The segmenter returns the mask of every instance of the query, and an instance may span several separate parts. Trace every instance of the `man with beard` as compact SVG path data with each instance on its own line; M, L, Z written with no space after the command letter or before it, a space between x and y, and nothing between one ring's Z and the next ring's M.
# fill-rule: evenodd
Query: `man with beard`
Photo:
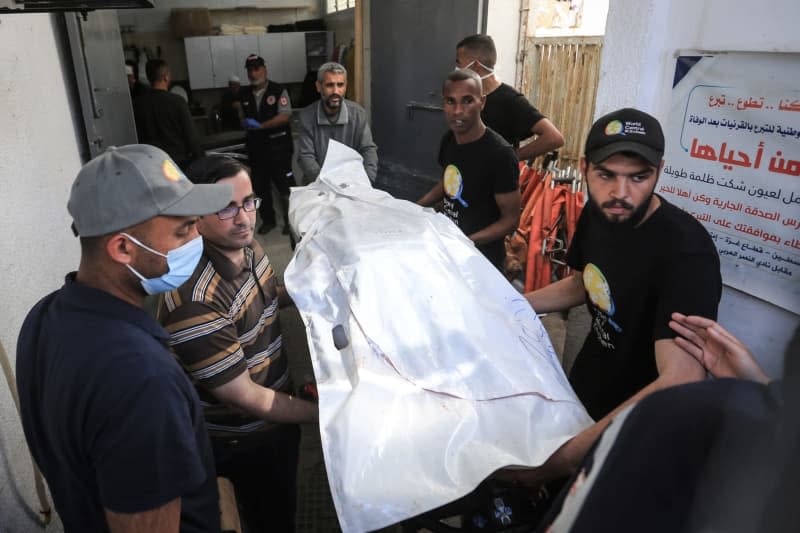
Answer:
M709 235L697 220L654 193L663 162L664 138L660 125L654 117L635 109L625 108L600 117L590 129L580 167L588 188L589 201L581 216L566 260L574 272L569 277L525 295L533 308L540 313L564 310L585 302L592 317L591 330L571 370L570 383L596 423L567 443L541 468L528 472L527 482L537 479L542 481L566 474L575 467L597 437L619 411L656 391L671 386L704 379L704 368L674 341L676 334L669 326L672 312L715 318L721 293L720 265L716 249Z
M246 145L256 194L263 199L260 209L261 223L258 229L258 234L265 234L276 226L276 217L272 199L272 183L277 188L283 213L283 234L289 234L288 217L288 200L290 187L295 185L291 162L293 151L293 144L290 126L291 104L287 90L281 85L268 79L267 67L263 58L253 54L247 57L245 65L250 85L240 89L241 108L244 116L242 127L247 130Z
M480 252L497 268L502 271L505 256L504 237L518 227L520 212L520 194L518 186L518 162L511 146L498 134L483 124L481 114L485 101L479 76L472 70L450 72L443 85L443 108L450 131L443 136L439 151L439 163L443 170L442 179L416 203L425 207L443 200L443 212L473 241Z
M170 334L170 344L195 384L203 404L218 474L232 480L247 531L294 531L296 474L300 431L297 423L314 422L317 417L316 405L290 395L292 388L287 361L283 353L278 307L291 302L283 287L279 287L270 261L253 237L256 210L261 201L254 193L247 168L235 159L223 156L212 156L196 161L187 173L193 182L228 184L234 189L228 206L213 214L201 217L196 224L204 244L203 256L189 280L178 289L165 294L159 310L159 319Z
M301 130L298 142L299 146L298 162L306 182L313 181L318 176L326 155L329 141L333 139L354 149L362 155L364 168L370 180L375 181L378 167L377 147L373 141L366 112L360 105L344 98L347 88L347 71L340 63L330 62L322 65L318 70L316 86L321 98L303 109L299 117Z

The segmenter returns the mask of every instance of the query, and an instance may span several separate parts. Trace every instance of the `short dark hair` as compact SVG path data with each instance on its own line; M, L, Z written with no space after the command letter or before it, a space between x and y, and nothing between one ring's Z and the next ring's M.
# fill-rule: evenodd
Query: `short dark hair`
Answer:
M479 92L482 96L482 84L480 76L475 72L470 69L465 69L461 70L456 70L449 72L442 86L442 92L443 94L448 83L453 82L466 81L471 80L475 82Z
M241 171L245 171L250 176L250 168L235 158L229 156L216 154L218 155L205 156L194 161L186 171L186 176L195 184L211 184L215 183L221 179L233 177Z
M151 59L146 64L145 70L147 78L151 85L157 82L163 78L169 70L167 63L161 59Z
M481 63L490 68L494 68L497 58L496 48L493 40L490 36L481 34L476 34L464 38L456 45L456 49L463 48L472 55L478 58Z

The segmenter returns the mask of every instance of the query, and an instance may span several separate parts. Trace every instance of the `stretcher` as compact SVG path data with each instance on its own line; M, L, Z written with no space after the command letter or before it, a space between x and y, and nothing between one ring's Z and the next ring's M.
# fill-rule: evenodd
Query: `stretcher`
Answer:
M305 325L319 395L320 433L330 488L343 532L371 531L405 520L468 495L493 471L508 465L539 466L564 442L592 423L567 381L544 328L527 302L447 217L372 188L357 152L332 141L319 177L313 184L291 190L289 222L301 238L285 274L285 283Z

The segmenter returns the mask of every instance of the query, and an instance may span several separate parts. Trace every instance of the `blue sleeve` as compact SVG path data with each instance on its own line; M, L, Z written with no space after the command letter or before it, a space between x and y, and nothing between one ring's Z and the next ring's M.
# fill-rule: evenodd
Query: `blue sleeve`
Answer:
M116 512L128 513L141 512L159 507L197 488L206 480L207 474L198 449L197 438L192 422L195 415L192 402L191 386L185 376L179 375L172 369L137 380L128 380L129 374L118 368L121 379L104 390L105 401L95 401L88 423L91 436L89 453L95 470L98 489L103 507Z

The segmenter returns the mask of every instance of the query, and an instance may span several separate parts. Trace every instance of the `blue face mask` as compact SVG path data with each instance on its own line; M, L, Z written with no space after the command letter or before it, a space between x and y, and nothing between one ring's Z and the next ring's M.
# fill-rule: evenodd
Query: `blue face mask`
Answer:
M147 279L129 265L125 266L141 280L141 284L147 294L152 295L170 291L179 287L191 276L199 261L203 251L203 243L201 235L175 249L169 251L166 255L147 246L126 233L121 233L137 245L150 252L166 258L169 269L166 273L157 278Z

